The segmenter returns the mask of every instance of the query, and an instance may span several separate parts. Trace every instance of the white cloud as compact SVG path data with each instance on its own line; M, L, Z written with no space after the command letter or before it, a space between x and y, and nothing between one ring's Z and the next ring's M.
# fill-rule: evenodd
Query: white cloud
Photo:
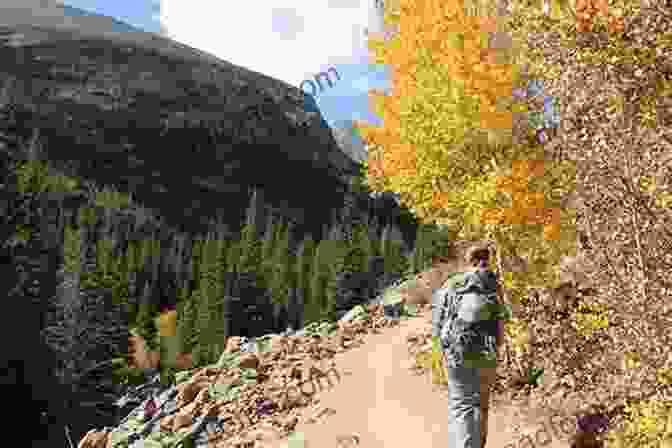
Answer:
M224 60L279 79L298 87L302 80L311 78L317 72L324 71L334 64L360 62L366 59L368 54L363 30L368 25L372 12L373 0L247 0L232 2L217 0L161 0L161 23L168 36L183 43L211 53Z

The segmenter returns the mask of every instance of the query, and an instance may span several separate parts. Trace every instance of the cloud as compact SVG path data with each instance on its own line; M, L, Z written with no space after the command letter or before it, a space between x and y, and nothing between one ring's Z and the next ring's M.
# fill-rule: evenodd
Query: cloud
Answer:
M168 36L183 43L211 53L224 60L279 79L298 87L304 79L311 79L315 73L327 70L330 66L343 63L357 63L367 60L368 53L363 30L370 22L372 1L366 0L246 0L232 3L219 0L161 0L160 20L162 27Z
M299 15L295 8L273 8L271 14L271 30L279 35L279 37L283 40L295 41L297 37L305 28L305 21L303 16Z

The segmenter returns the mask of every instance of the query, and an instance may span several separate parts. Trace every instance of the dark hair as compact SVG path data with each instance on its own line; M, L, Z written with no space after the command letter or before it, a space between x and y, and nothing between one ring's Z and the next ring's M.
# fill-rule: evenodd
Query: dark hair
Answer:
M471 266L477 267L476 266L484 268L488 266L490 254L490 250L488 246L484 244L478 244L468 249L465 257L465 261Z

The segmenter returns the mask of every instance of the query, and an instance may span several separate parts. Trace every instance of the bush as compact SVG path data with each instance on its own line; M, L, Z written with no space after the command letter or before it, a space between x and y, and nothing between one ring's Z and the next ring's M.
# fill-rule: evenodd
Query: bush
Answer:
M639 447L668 448L672 442L672 401L654 400L650 400L633 405L625 405L625 411L628 417L622 429L609 434L607 448L632 448Z

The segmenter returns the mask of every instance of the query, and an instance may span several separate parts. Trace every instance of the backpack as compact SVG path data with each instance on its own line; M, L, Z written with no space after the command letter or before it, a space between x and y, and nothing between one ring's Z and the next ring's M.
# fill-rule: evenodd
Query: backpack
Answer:
M491 353L496 352L495 339L499 305L496 289L492 287L488 288L480 278L479 274L471 273L459 273L449 279L441 290L441 295L437 304L438 320L435 324L438 328L441 346L453 363L460 364L472 357L471 354Z

